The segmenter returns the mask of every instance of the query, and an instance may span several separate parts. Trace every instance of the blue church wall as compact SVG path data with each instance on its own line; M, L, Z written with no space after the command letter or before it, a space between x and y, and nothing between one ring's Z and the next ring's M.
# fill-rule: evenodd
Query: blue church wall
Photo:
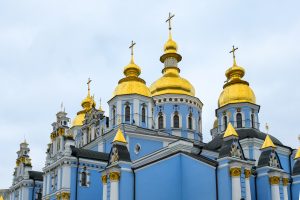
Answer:
M293 197L292 195L292 200L298 200L300 196L300 175L298 176L293 178L292 193Z
M130 137L129 142L129 148L130 156L132 160L135 160L146 155L162 148L163 147L163 143L162 141L148 140L140 138L132 137ZM138 154L135 153L135 147L138 143L141 147L141 148Z
M212 200L216 199L216 195L215 168L205 163L203 163L197 160L195 160L185 155L181 155L181 182L182 192L181 190L182 198L180 199L198 199L200 195L202 200L203 199L208 200Z
M77 172L77 167L72 167L71 170L71 180L70 195L70 200L75 200L76 198L76 176L78 175Z
M281 165L284 171L290 173L289 158L289 156L278 153L277 153L280 160Z
M181 178L180 173L181 169L180 162L180 156L176 155L167 159L146 167L142 169L136 170L136 199L139 200L167 199L177 200L181 200ZM155 176L152 175L155 174Z
M202 198L207 200L212 199L216 199L216 195L215 172L215 168L207 164L182 154L178 154L171 157L136 171L136 186L137 200L168 199L176 200L187 199L198 199L200 194ZM152 177L154 173L156 177Z
M262 176L258 176L257 179L257 193L258 199L271 199L271 187L269 183L269 177L266 175Z
M225 200L232 199L231 189L232 185L231 181L231 177L230 175L228 166L217 169L219 170L218 171L218 186L219 196L219 200Z
M109 153L112 147L112 145L113 137L106 139L104 147L104 152Z
M155 107L154 114L155 123L157 124L157 121L158 115L160 111L160 107L161 107L161 111L164 115L166 120L165 121L164 128L167 132L171 134L171 131L173 127L171 126L172 116L176 110L177 111L181 117L181 122L182 128L181 126L183 137L186 137L186 132L183 130L188 130L187 120L187 116L191 113L192 113L193 121L194 121L193 126L193 130L198 133L199 127L198 118L199 120L199 113L201 116L201 110L197 107L184 104L180 103L174 103L166 103ZM175 105L177 105L177 110L175 106Z
M256 190L255 182L255 178L252 174L252 176L250 176L250 182L251 194L251 198L252 200L256 200L256 193L255 188Z
M101 175L99 171L93 170L88 169L89 174L90 172L89 179L90 183L89 186L81 186L79 181L78 183L78 200L93 199L95 199L95 197L102 197L102 189L103 187L101 179Z
M133 173L128 171L122 171L121 173L120 184L119 199L122 200L128 200L133 199L134 190L133 177Z

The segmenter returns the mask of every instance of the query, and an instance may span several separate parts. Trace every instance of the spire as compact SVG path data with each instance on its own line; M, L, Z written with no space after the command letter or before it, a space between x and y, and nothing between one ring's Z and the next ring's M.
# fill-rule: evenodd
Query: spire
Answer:
M172 35L171 30L172 30L171 21L175 16L174 14L169 13L169 15L166 21L164 22L168 23L169 35L168 39L164 46L164 53L160 58L160 60L163 64L167 58L172 57L176 59L178 63L179 62L180 62L182 58L181 55L177 54L177 51L178 47L176 42L172 39ZM173 67L177 67L177 63L176 66L170 66Z
M88 79L88 83L87 81L88 88L88 92L87 97L83 100L81 104L84 109L87 110L91 109L91 108L96 106L96 104L93 98L93 96L91 96L90 91L90 84L92 81L89 77Z
M125 65L124 71L124 75L127 77L138 77L140 75L141 71L140 67L139 66L135 64L134 59L134 46L137 44L133 41L132 40L130 47L129 45L129 49L131 49L131 58L130 62L126 67Z
M114 138L113 143L116 142L127 143L127 142L120 128L119 128Z
M276 148L276 146L272 141L269 135L267 135L263 144L261 148L261 149L265 149L271 147L272 148Z
M223 138L226 138L230 136L238 137L238 134L230 122L229 122L227 126L227 128L223 136Z
M102 102L100 97L99 106L99 111L103 111L102 106Z

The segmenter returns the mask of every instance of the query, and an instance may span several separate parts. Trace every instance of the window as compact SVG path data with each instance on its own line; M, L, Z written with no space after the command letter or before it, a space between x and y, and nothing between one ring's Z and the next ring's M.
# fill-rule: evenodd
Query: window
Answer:
M223 116L224 131L225 130L227 129L228 120L227 122L227 116Z
M144 105L142 108L142 122L145 123L146 119L146 113Z
M192 113L190 113L188 117L188 129L192 130L190 129L194 128L192 126Z
M236 118L237 124L237 128L242 128L242 114L241 113L237 113Z
M173 127L175 128L179 128L179 119L178 112L175 112L174 116L173 117Z
M251 117L252 128L255 128L255 117L253 113L252 112Z
M161 112L159 113L158 122L158 129L163 129L164 125L163 120L163 116Z
M130 120L130 106L128 105L126 105L125 110L125 122L129 122Z
M117 125L116 124L116 110L117 109L113 108L113 126Z
M81 174L81 186L87 186L87 174L85 166Z

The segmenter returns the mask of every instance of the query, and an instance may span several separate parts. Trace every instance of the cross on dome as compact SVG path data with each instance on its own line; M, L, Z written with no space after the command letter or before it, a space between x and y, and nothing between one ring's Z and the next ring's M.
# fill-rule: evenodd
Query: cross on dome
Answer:
M232 49L229 53L232 53L233 55L233 59L235 64L235 51L239 49L237 48L235 48L233 44Z
M174 16L175 18L175 16L173 13L172 15L170 11L169 14L169 16L167 20L165 21L168 22L169 26L169 27L170 32L172 28L171 25L171 21Z
M134 55L134 46L137 44L133 41L132 41L130 46L129 47L131 50L131 55Z

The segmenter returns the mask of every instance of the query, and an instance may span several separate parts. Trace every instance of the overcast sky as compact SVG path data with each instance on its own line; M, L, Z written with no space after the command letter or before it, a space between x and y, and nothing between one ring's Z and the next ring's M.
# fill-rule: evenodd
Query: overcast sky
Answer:
M246 69L245 79L249 82L257 97L257 104L261 105L260 116L263 131L264 123L269 122L270 133L286 144L295 148L300 145L296 138L300 132L299 128L300 94L299 90L300 82L300 22L300 1L212 1L150 1L146 2L129 0L123 1L77 0L28 0L24 1L10 0L0 0L0 7L0 120L0 188L6 188L11 185L17 150L25 135L31 149L31 156L34 170L41 170L44 164L46 147L50 140L51 124L55 119L55 115L63 101L69 115L72 119L80 109L80 104L87 92L86 82L89 76L92 80L91 89L96 99L102 98L102 102L106 102L112 97L112 93L119 79L123 77L123 67L128 64L130 57L129 45L132 39L137 43L135 50L135 61L142 69L141 76L149 85L160 77L163 64L159 61L168 32L165 21L169 11L175 13L173 25L173 37L179 45L179 52L183 57L180 67L182 76L189 80L195 87L196 95L204 103L203 118L204 137L205 143L211 139L209 131L212 127L217 101L225 79L225 70L232 65L232 57L229 52L233 44L239 48L236 54L238 64ZM102 106L107 110L107 104Z

